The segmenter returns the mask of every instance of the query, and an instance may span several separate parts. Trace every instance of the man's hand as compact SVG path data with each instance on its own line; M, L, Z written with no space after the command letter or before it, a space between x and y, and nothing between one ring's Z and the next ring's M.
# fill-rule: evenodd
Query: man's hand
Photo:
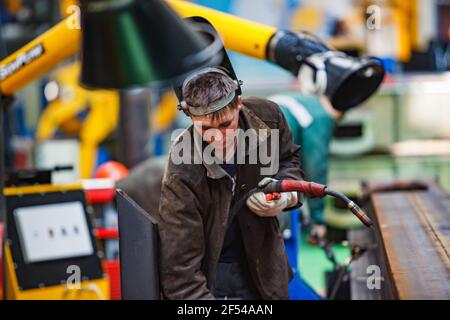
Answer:
M308 241L310 244L317 245L320 241L326 237L326 234L327 230L325 225L316 224L312 224L310 228L310 231L308 237Z
M250 210L259 216L264 217L269 217L276 216L282 211L286 208L297 206L296 205L298 201L297 192L285 192L281 193L279 198L277 199L268 200L266 196L263 192L256 192L247 199L246 203ZM263 187L269 183L277 180L270 178L266 177L258 183L258 187Z

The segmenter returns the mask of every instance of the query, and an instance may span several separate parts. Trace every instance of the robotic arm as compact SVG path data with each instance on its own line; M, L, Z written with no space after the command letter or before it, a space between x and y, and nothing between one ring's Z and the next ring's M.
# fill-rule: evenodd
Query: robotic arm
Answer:
M384 76L384 69L378 60L369 58L355 58L331 49L319 40L306 33L298 34L288 31L282 31L272 27L250 21L184 1L174 0L167 0L168 4L182 17L200 16L206 18L218 30L222 37L226 48L257 58L270 61L289 71L295 76L300 76L303 90L311 94L326 94L335 108L344 111L362 102L374 93L381 83ZM78 14L74 13L54 27L0 62L0 93L5 96L11 95L29 82L46 72L58 63L77 53L80 45L80 30L73 27Z
M226 48L235 51L257 58L270 61L287 70L300 79L302 90L305 94L325 95L329 98L332 105L339 111L345 111L361 103L373 94L378 88L384 78L384 69L379 60L367 57L363 58L350 57L342 52L331 49L315 36L305 32L298 34L289 31L285 31L250 21L184 1L167 0L174 10L183 17L198 16L206 18L222 36Z

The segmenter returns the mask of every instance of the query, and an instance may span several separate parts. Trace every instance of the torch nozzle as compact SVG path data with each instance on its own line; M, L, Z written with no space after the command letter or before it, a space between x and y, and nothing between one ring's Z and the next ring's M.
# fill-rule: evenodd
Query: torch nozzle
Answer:
M357 204L352 201L349 201L351 202L347 204L348 207L357 218L365 225L370 228L371 226L372 228L373 223L371 220Z
M325 194L333 196L345 202L349 210L366 226L370 228L373 224L372 220L370 219L358 205L343 194L339 192L326 188L325 190Z

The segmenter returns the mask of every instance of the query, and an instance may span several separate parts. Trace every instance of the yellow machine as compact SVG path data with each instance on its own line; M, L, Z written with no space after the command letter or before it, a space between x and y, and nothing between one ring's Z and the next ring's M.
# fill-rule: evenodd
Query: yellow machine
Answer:
M104 140L117 125L119 109L119 97L117 92L106 90L87 90L79 86L78 81L80 67L79 62L74 62L56 71L52 78L54 86L57 86L58 96L55 100L51 101L42 114L38 124L36 136L38 141L46 140L51 138L58 127L65 129L70 133L79 135L81 147L80 154L81 174L81 178L90 178L96 162L98 145ZM78 114L85 110L90 110L83 123L78 123L74 119Z
M152 130L156 133L160 133L168 129L174 122L176 118L177 114L177 104L178 102L176 96L173 92L166 92L162 94L162 95L159 103L152 115L151 120L151 126Z
M58 91L58 96L52 101L48 105L41 115L37 128L36 137L39 142L52 138L55 132L59 127L65 134L79 136L80 142L80 156L81 178L85 179L91 177L96 161L98 146L117 126L119 113L119 96L117 92L108 90L87 90L81 87L78 83L80 68L80 63L76 61L60 68L52 75L48 86L54 86L53 90ZM163 131L169 127L175 120L177 112L176 106L177 102L175 94L171 92L167 92L162 95L160 103L156 106L151 118L151 128L156 133ZM90 111L83 121L76 119L78 114L86 110Z
M80 288L69 288L65 285L56 285L45 288L41 288L26 290L20 290L14 268L10 247L6 244L5 248L6 276L7 290L6 299L9 300L105 300L109 299L109 283L107 279L94 280L90 281L85 281L80 284Z
M81 184L63 186L47 185L42 185L8 188L4 189L8 219L8 239L4 246L5 253L6 299L22 300L39 299L51 300L56 299L61 300L68 299L101 300L109 299L109 283L104 274L92 234L90 222L85 207L84 193L81 189Z
M73 20L77 18L78 13L74 13L43 34L0 62L0 92L4 95L11 95L32 80L46 72L58 63L72 56L78 52L80 43L80 29L72 28ZM181 17L202 16L208 19L220 33L227 48L259 59L268 59L267 52L267 46L272 36L277 32L276 28L253 22L211 9L183 1L169 0L168 3Z
M289 71L295 76L306 73L300 71L312 63L317 70L341 67L338 61L344 54L332 50L315 38L311 39L308 35L279 30L269 26L250 21L184 1L172 0L167 0L168 4L182 17L200 16L208 20L219 33L226 48L256 58L270 61ZM42 35L0 62L0 92L6 96L11 95L29 81L48 71L51 67L77 53L80 45L80 34L79 23L75 23L79 17L80 11L76 12ZM371 59L353 59L346 57L353 67L345 70L335 70L331 73L340 74L340 80L327 80L324 76L318 77L324 80L322 84L310 77L316 91L323 91L331 99L333 106L340 110L350 108L364 100L374 92L381 82L384 72L379 64ZM353 82L360 83L361 79L366 85L366 90L349 98L345 94ZM313 55L315 60L309 61ZM335 56L340 56L336 61Z

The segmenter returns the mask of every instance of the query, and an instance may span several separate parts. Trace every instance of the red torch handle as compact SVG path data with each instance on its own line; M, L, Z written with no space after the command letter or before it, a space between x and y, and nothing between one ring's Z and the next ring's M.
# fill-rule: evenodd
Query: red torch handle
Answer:
M265 186L263 191L266 193L296 191L304 193L308 198L313 198L317 197L321 198L325 196L325 192L326 186L318 183L298 180L280 180L272 182Z

